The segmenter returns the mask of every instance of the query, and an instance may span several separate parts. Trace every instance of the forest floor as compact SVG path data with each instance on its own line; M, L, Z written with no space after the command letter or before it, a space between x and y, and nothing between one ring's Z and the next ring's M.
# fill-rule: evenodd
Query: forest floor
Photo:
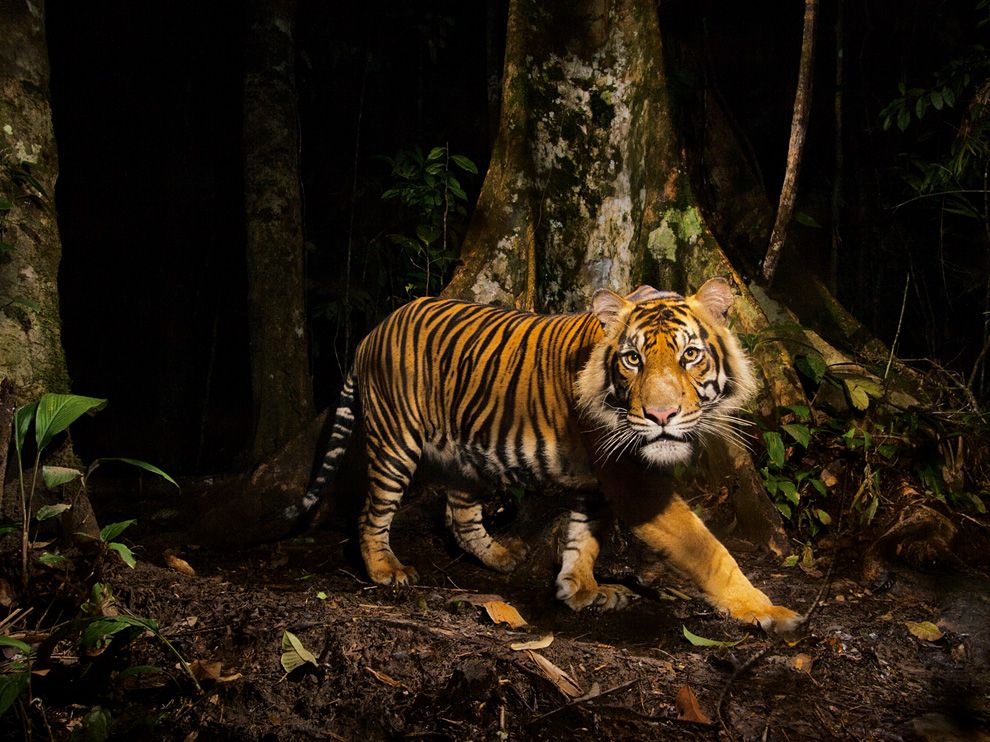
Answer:
M689 581L665 569L617 531L602 554L599 573L637 587L643 597L622 612L572 612L553 598L553 512L509 529L538 548L515 575L497 575L459 553L444 529L439 505L432 501L401 510L393 528L393 547L402 560L419 568L420 585L392 590L366 583L344 517L332 517L303 538L241 550L212 550L179 543L145 519L145 534L134 533L136 569L114 562L107 576L121 606L134 615L156 619L162 635L196 668L202 690L198 690L161 641L149 635L111 643L99 656L70 661L52 654L51 672L33 677L32 694L42 702L48 730L40 734L37 706L31 713L35 738L67 739L94 705L109 711L114 739L323 739L577 740L688 739L794 740L799 739L914 740L990 739L990 582L982 565L955 564L948 572L889 571L868 585L861 577L861 556L867 543L849 536L818 545L813 568L783 567L780 558L726 540L747 575L777 602L805 612L822 595L808 627L789 643L721 617L702 601ZM281 664L284 631L291 631L315 659L287 675ZM484 604L514 607L527 624L515 629L494 621ZM700 637L736 643L732 646L695 646L685 636L684 629ZM12 710L5 717L2 738L22 737ZM168 566L168 553L180 557L196 571L189 575ZM512 645L539 640L540 648L519 650Z

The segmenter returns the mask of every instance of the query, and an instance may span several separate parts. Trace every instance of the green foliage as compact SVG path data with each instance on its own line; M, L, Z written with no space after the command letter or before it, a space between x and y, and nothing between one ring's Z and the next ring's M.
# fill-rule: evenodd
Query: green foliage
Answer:
M456 171L477 175L478 169L471 160L461 155L451 155L446 146L433 147L425 157L420 148L400 150L393 158L384 158L391 168L389 186L382 194L382 200L396 202L400 205L402 229L389 233L388 238L400 251L409 265L404 289L409 297L436 294L447 281L458 252L461 233L467 217L467 196L456 175Z

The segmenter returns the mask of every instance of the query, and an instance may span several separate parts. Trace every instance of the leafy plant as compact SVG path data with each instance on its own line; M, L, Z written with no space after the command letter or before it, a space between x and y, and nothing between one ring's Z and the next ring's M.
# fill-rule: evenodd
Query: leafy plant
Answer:
M27 588L29 579L28 560L30 541L29 527L39 470L47 487L53 489L78 480L84 491L89 477L103 462L120 461L158 475L177 486L174 480L162 470L145 462L127 458L100 458L91 463L85 471L73 467L53 466L41 466L42 456L55 437L68 429L71 424L84 414L96 412L104 408L108 400L69 394L45 394L38 400L18 408L14 415L14 436L21 504L21 563L23 588ZM127 547L113 540L133 521L122 524L113 524L103 529L101 541L108 549L118 553L125 562L133 567L133 556ZM23 458L32 426L34 430L34 461L30 482L26 481ZM55 517L71 507L70 502L39 508L36 518L39 522Z
M409 296L432 294L442 288L456 259L460 236L467 214L467 196L455 173L459 171L475 175L479 172L474 163L464 155L451 155L447 146L436 146L425 156L420 148L400 150L394 158L384 158L390 166L391 185L382 193L382 200L398 202L406 213L407 229L388 234L388 239L399 248L411 266L404 289Z

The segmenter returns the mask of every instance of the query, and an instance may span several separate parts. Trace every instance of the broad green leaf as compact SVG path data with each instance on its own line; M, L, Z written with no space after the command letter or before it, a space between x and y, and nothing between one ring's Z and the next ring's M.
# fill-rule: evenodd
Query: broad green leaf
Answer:
M35 516L36 520L41 521L47 520L57 516L71 508L71 504L67 503L58 503L58 504L42 506L38 510Z
M792 515L791 507L786 503L782 502L775 502L775 507L785 518L790 519Z
M781 492L791 503L795 505L799 504L800 498L795 484L788 480L781 480L779 483L779 487Z
M69 467L51 466L43 466L42 469L43 480L47 488L51 490L68 483L80 477L84 474L77 469Z
M823 496L827 494L827 488L824 482L820 478L814 477L808 480L816 491Z
M109 524L101 529L100 536L101 540L105 542L109 542L115 539L127 528L137 522L136 519L130 519L128 520Z
M70 560L63 555L51 552L43 552L37 559L37 561L48 567L57 568L70 564Z
M131 550L125 545L119 542L112 542L108 544L108 548L118 553L121 559L128 567L133 568L136 566L136 561Z
M695 646L718 647L731 647L738 644L743 640L727 641L715 640L696 635L686 628L686 626L682 625L682 632L684 636L689 642Z
M37 401L19 407L15 412L14 419L15 445L19 458L38 405Z
M831 522L831 518L829 514L825 511L821 509L815 509L814 511L819 521L824 525L829 525Z
M814 354L807 356L798 356L795 362L795 366L798 371L811 380L817 385L821 383L827 372L828 368L821 356Z
M35 434L39 449L45 448L54 436L66 429L83 414L101 410L106 406L108 400L67 394L53 394L49 393L44 395L39 399L35 419Z
M932 90L929 94L929 98L933 107L937 110L942 110L944 103L943 98L941 92L937 90Z
M478 169L472 160L462 155L453 155L450 159L462 169L473 174L478 174Z
M14 533L19 532L22 524L12 521L5 521L0 523L0 536L10 533Z
M768 431L763 433L763 437L765 441L770 461L778 469L782 468L785 462L786 452L782 439L779 433L775 431Z
M783 565L791 568L796 566L800 559L800 555L792 554L784 559Z
M942 97L945 104L950 107L954 107L955 99L954 94L950 88L946 87L942 89Z
M857 411L866 411L869 406L869 396L865 388L854 381L847 379L843 379L843 385L850 402Z
M8 673L0 674L0 717L13 705L16 700L28 686L30 679L30 672L25 670L21 672Z
M923 97L919 97L916 102L915 112L918 119L922 119L927 109L929 102L927 98Z
M427 161L432 162L440 159L444 157L446 153L446 147L437 147L432 148L427 158Z
M125 463L157 475L164 479L178 488L179 486L173 478L161 469L153 465L143 461L135 459L123 457L103 457L94 461L89 468L90 474L101 462L114 461Z
M806 449L810 442L811 432L807 425L800 424L785 424L780 426L796 441Z
M308 663L318 667L316 657L304 647L301 641L291 632L284 629L282 639L282 646L283 652L280 659L281 665L287 674L301 666Z
M905 131L910 123L911 117L909 112L906 108L900 110L897 117L897 125L901 132Z
M811 412L809 407L805 405L788 405L783 408L788 410L798 417L801 422L808 422L811 418Z
M30 655L32 652L30 645L20 640L6 636L0 636L0 646L5 646L15 648L25 655Z
M122 616L97 618L90 622L82 635L80 642L85 647L94 646L102 640L130 628L138 628L144 631L158 632L157 622L152 619L147 619L121 615Z
M823 226L817 222L813 217L803 212L796 212L794 215L794 220L801 225L819 229Z

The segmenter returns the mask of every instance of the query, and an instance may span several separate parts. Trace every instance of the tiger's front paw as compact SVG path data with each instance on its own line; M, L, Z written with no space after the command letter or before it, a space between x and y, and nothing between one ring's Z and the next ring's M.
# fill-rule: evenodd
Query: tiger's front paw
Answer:
M803 617L792 610L785 607L768 603L759 607L743 609L737 612L733 611L731 616L742 622L749 624L759 624L764 630L768 632L786 635L791 633L797 629L803 621Z
M625 608L633 601L639 599L639 595L625 586L616 584L601 584L579 585L578 581L572 576L559 576L557 582L557 590L556 597L564 602L574 611L579 611L587 607L602 610L619 610Z
M485 560L486 566L504 573L511 573L524 561L528 554L528 549L522 540L517 538L509 538L500 543L493 543L493 547L489 553L489 559Z
M402 586L416 584L419 578L415 568L406 566L397 560L393 554L366 565L369 576L376 584L387 586Z

